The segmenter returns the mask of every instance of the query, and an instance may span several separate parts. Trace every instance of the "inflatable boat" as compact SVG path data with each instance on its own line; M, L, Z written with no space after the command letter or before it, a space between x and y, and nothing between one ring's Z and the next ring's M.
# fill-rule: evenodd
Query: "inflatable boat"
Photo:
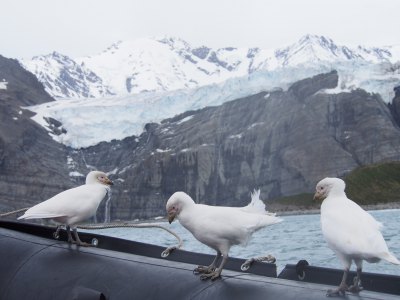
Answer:
M80 236L83 241L98 240L98 247L79 247L67 243L65 230L61 230L59 240L54 239L54 227L6 221L0 221L0 300L38 299L43 300L52 299L63 300L70 299L81 300L108 299L112 300L137 299L247 299L298 299L326 299L326 290L337 287L343 274L341 270L310 266L304 260L288 265L278 274L275 264L255 261L245 272L240 269L245 259L230 258L222 274L222 278L214 281L202 281L192 271L198 265L208 265L215 258L210 255L195 253L177 249L165 257L161 255L166 248L158 246L106 236L80 232ZM365 273L362 279L364 289L358 296L347 292L346 299L400 299L400 276ZM356 274L350 273L349 280Z

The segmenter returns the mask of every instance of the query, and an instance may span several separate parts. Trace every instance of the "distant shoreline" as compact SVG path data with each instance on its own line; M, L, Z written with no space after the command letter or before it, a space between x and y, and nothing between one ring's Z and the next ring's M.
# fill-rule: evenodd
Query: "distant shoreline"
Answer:
M314 208L316 209L291 209L283 210L275 209L270 209L270 212L275 212L277 216L286 216L305 215L309 215L320 214L320 209ZM362 205L362 208L368 211L377 210L381 210L400 209L400 202L393 202L389 203L384 203L369 205ZM161 216L157 217L147 219L135 220L134 221L135 223L150 222L167 222L167 218L163 217L164 216Z
M277 210L273 210L275 211L277 216L284 216L301 215L305 215L320 214L320 209L299 209ZM368 211L375 210L400 209L400 202L391 202L389 203L384 203L365 205L361 205L362 208Z

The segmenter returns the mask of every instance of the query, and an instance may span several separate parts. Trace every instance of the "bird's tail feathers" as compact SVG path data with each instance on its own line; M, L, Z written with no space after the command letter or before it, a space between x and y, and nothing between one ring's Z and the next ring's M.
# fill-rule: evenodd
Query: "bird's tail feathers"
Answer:
M250 213L260 214L264 214L268 215L275 216L275 213L271 213L267 211L266 212L266 207L264 203L260 198L260 189L256 190L254 190L251 194L251 202L246 206L241 208L241 210Z
M396 265L400 265L400 261L390 252L385 252L383 256L382 255L382 259L383 259L391 263Z
M262 215L264 216L260 216L260 221L258 225L258 226L263 227L279 223L283 221L284 220L280 218L275 216L269 215Z

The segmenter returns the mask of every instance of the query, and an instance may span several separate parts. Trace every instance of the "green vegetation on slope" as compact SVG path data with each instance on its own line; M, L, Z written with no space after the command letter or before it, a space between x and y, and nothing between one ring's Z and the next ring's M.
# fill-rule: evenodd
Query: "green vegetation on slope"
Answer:
M344 179L346 183L346 193L349 198L361 205L370 205L396 202L400 202L400 162L389 162L387 163L376 164L358 168L349 173ZM267 209L273 211L284 211L301 210L318 209L321 204L313 201L313 195L314 189L309 193L305 193L266 201Z
M345 180L346 182L346 193L349 198L361 205L395 202L400 202L400 162L390 162L388 163L376 164L358 168L354 170L346 176Z
M313 193L305 193L269 200L266 201L267 210L276 212L277 211L284 211L303 210L318 209L320 204L313 200Z

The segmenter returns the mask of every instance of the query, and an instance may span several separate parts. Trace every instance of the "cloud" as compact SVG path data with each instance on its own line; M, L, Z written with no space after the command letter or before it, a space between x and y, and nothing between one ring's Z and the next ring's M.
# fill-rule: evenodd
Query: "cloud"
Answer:
M55 50L73 57L93 54L101 51L118 40L130 40L145 37L170 35L180 37L195 45L207 45L213 47L235 46L273 48L284 46L292 43L306 33L328 36L340 44L356 45L360 44L380 46L390 44L400 44L400 37L397 32L400 25L398 14L400 10L400 1L394 0L282 0L278 1L260 0L167 0L149 0L145 1L135 0L62 0L58 1L48 0L6 0L1 4L2 16L0 20L1 35L0 54L10 57L19 58L48 53Z

